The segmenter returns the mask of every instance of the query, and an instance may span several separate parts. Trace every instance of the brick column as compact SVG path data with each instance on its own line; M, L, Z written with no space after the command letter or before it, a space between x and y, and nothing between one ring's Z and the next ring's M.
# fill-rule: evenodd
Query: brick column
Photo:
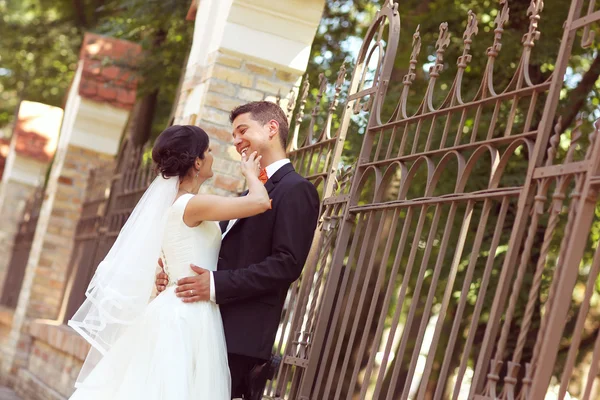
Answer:
M278 95L285 99L291 91L297 88L306 69L311 47L324 5L324 0L295 0L283 2L266 2L258 0L202 0L196 9L192 8L190 15L195 15L196 27L192 46L175 116L175 124L193 123L209 132L215 160L214 166L215 178L203 186L203 190L221 194L228 194L241 191L243 183L238 166L239 156L231 144L231 125L227 116L233 108L244 103L264 99L274 101Z
M23 101L20 106L12 137L6 145L6 155L4 163L4 173L0 182L0 291L2 289L7 267L11 257L14 238L21 220L26 201L31 197L36 189L43 184L51 160L55 152L63 113L62 109L35 102Z
M10 147L10 140L7 139L3 137L0 137L0 179L3 179L2 178L6 163L6 159L8 155ZM0 134L2 133L0 130Z
M140 47L132 43L91 34L85 34L79 64L67 100L57 151L50 173L18 304L14 314L12 328L6 345L8 354L2 365L4 371L14 372L27 362L29 337L26 324L33 319L55 320L60 310L67 276L67 267L73 243L76 225L79 219L90 169L110 163L117 153L129 114L135 102L136 82L130 78L130 69L122 65L129 65L141 51ZM103 59L112 58L118 66L103 66Z

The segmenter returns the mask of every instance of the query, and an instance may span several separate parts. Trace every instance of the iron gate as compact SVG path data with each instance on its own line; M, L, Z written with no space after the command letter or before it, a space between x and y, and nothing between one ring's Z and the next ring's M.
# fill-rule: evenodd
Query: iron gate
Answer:
M289 153L297 170L316 184L323 198L318 230L302 278L290 289L274 351L285 355L275 380L267 387L266 396L299 400L348 399L541 399L552 390L562 399L568 390L582 398L594 398L600 358L599 293L597 282L600 269L597 187L600 183L600 125L591 128L584 117L561 119L557 109L576 36L580 32L583 47L594 47L591 26L600 19L594 0L586 0L587 12L582 16L584 0L572 0L552 72L545 74L531 62L544 6L543 0L530 0L521 17L527 22L514 68L504 68L499 60L510 11L508 0L500 0L495 16L492 42L484 55L486 62L476 89L465 85L473 57L472 48L479 31L477 14L468 12L455 72L444 93L440 79L449 68L446 55L451 49L450 26L442 22L429 59L424 86L418 83L423 44L419 27L412 36L412 50L400 80L393 75L401 32L398 6L387 0L367 32L348 86L344 66L331 89L322 74L308 124L303 124L309 88L301 87ZM103 210L90 203L88 237L83 216L78 244L90 239L109 247L152 175L139 154L124 158L133 164L112 178L110 201L103 193L97 199ZM84 289L103 250L95 246L93 251L74 250L70 287ZM361 153L352 161L343 146L362 135ZM500 91L496 76L512 73ZM341 118L333 120L341 107Z
M10 308L16 308L25 273L34 236L43 199L44 191L42 187L35 190L26 203L18 229L14 239L14 243L8 266L8 270L1 295L0 300L0 304Z
M74 248L69 261L68 280L62 305L59 320L65 321L71 318L85 299L85 293L98 265L104 258L114 243L121 229L137 203L153 179L153 172L152 163L143 159L147 149L143 147L135 147L125 142L116 163L104 167L100 167L92 171L88 180L85 199L82 209L82 214L78 223L76 231Z
M303 141L298 141L298 123L291 151L296 167L308 177L316 174L302 169L306 163L321 172L323 201L318 231L301 281L292 288L277 347L285 356L275 382L267 390L268 396L295 399L542 399L549 390L563 398L568 389L585 399L596 398L600 356L600 328L595 317L600 294L597 282L600 269L597 187L600 182L600 124L591 129L582 116L563 122L557 110L577 31L581 34L584 49L593 45L594 33L590 27L600 19L594 0L586 1L587 12L582 16L583 0L572 0L553 71L545 77L531 61L545 2L530 0L526 13L529 28L523 33L521 52L509 84L499 90L494 79L509 14L509 1L500 0L494 23L493 42L486 52L487 63L476 94L467 101L463 82L472 60L471 47L479 31L477 16L469 10L453 82L441 100L437 81L448 65L444 57L451 43L449 24L441 23L422 92L413 90L421 48L421 33L417 27L395 111L386 118L382 111L394 96L389 91L401 31L398 6L387 0L368 30L353 73L338 131L331 136L331 107L318 138L314 114ZM354 165L338 170L346 138L358 133L355 114L367 119L361 151ZM335 88L335 103L345 78L342 70ZM411 110L416 95L423 100Z

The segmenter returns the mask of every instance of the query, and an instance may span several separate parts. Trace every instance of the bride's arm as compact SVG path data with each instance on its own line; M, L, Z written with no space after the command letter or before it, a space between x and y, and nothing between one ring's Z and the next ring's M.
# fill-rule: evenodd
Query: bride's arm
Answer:
M184 213L184 221L188 226L193 226L203 221L220 221L244 218L256 215L264 212L270 209L271 205L269 197L264 185L258 178L260 171L260 157L256 157L256 152L249 157L243 156L241 166L242 172L247 180L249 191L246 196L234 198L214 195L202 194L195 195L188 203Z

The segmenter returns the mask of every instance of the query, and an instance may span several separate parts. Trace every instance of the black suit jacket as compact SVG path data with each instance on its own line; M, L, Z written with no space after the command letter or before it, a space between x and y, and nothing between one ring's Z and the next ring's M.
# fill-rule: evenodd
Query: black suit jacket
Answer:
M218 270L213 273L216 301L220 305L228 351L232 353L266 360L270 358L288 288L300 275L308 255L316 227L319 210L319 199L315 186L295 172L291 164L285 164L265 184L272 202L272 209L262 214L237 221L222 242ZM224 220L221 225L223 230L229 222Z

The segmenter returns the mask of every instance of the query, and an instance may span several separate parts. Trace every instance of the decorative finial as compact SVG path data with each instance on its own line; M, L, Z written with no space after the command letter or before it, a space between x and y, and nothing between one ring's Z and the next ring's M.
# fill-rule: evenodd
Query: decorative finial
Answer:
M478 24L477 20L476 15L472 10L468 10L468 16L467 25L465 31L463 35L464 46L463 53L458 59L458 66L463 69L467 67L468 63L471 61L472 57L469 53L472 41L472 37L478 33Z
M499 5L502 5L502 9L498 12L494 22L496 27L494 30L494 41L492 46L487 49L488 56L493 57L497 57L501 49L502 45L501 41L504 30L504 26L509 20L510 11L507 0L501 0Z
M529 16L530 22L528 32L523 37L523 45L526 47L533 47L536 40L539 40L540 36L540 31L538 31L538 26L544 6L544 0L531 0L530 4L527 10L527 15Z
M420 23L416 29L414 34L413 35L412 45L411 60L416 60L420 52L421 48Z
M440 24L438 40L436 42L436 51L440 52L441 51L443 52L449 46L450 42L450 34L448 30L448 22L444 22Z
M340 68L338 72L337 79L335 83L334 90L333 98L330 105L329 112L333 113L338 104L338 100L346 77L346 63L344 62Z
M472 42L471 37L477 34L478 34L478 22L476 16L476 14L471 10L468 11L468 17L467 24L463 37L463 38L466 44L467 40L470 44Z
M299 99L300 99L300 104L299 111L297 115L296 122L298 124L300 124L304 115L304 110L307 99L309 92L310 85L309 81L305 75L304 80L304 81L302 85L301 92Z
M430 68L430 75L433 77L437 77L443 68L443 56L446 50L450 43L450 34L448 30L448 25L446 21L440 24L439 30L439 34L438 38L436 42L436 58L435 65Z
M288 95L289 96L289 100L287 105L287 109L288 121L291 119L293 111L295 107L296 103L296 93L294 89L290 90L290 91Z
M336 87L341 87L343 84L345 80L347 70L346 65L346 61L344 61L341 66L338 72L336 83Z
M319 90L316 96L315 100L315 104L312 111L311 116L311 120L310 124L308 128L307 135L305 140L304 145L309 145L313 144L313 132L321 106L321 101L324 95L327 88L327 80L324 73L319 73Z
M413 33L412 50L409 63L409 68L407 73L403 79L403 85L411 85L416 78L416 73L417 59L421 49L420 25L418 25L414 34Z

